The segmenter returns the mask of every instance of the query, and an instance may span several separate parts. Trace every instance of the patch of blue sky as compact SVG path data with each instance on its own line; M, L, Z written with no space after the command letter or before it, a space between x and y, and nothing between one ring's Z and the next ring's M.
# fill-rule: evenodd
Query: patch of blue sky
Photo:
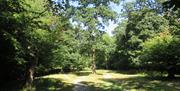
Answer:
M113 33L113 30L117 27L119 22L121 22L122 18L120 17L119 16L118 22L114 23L113 21L109 21L109 25L105 26L105 31L111 36L113 36L112 31ZM122 9L123 9L122 3L119 4L119 5L112 3L110 3L110 5L111 9L118 13L119 14L120 14ZM134 2L136 0L125 0L124 3L130 2Z

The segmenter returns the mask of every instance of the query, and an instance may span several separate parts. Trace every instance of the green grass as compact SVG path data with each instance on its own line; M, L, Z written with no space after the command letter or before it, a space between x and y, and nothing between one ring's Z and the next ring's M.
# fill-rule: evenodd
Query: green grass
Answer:
M161 78L150 78L146 76L143 74L134 73L128 74L129 73L118 72L107 70L97 70L97 74L91 74L91 72L89 71L84 71L66 74L56 74L40 77L35 79L33 86L29 91L74 91L72 90L77 84L73 83L78 79L82 80L79 82L83 84L90 90L87 91L180 91L180 79L168 80ZM111 77L104 77L104 75L108 75ZM27 91L27 89L24 89L24 91ZM82 78L83 76L83 80Z

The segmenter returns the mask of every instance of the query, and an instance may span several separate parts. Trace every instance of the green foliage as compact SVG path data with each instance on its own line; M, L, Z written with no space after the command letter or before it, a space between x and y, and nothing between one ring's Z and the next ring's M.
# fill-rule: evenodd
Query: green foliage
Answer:
M65 72L67 70L71 71L74 70L79 70L85 67L86 65L87 67L86 62L86 60L83 60L83 56L80 54L80 50L79 50L81 45L80 40L74 39L78 36L76 36L76 33L71 30L67 30L62 33L61 38L64 39L60 41L62 42L57 43L57 48L53 49L53 53L54 55L53 60L54 60L52 64L51 64L54 69L61 69L63 72L63 68Z
M1 6L1 11L0 15L1 21L2 19L0 26L1 38L0 42L4 45L1 46L1 50L5 50L0 52L1 55L0 59L2 62L1 69L8 69L6 72L2 71L2 73L1 78L3 83L4 80L8 82L8 81L17 80L24 81L28 79L26 73L29 68L36 66L38 62L37 62L40 57L45 56L42 51L45 51L43 47L48 46L44 43L48 44L48 42L46 42L47 38L44 38L49 36L49 32L47 32L48 28L46 28L50 26L44 27L47 23L48 22L44 22L43 18L47 20L51 21L50 18L52 14L52 12L48 12L44 10L46 10L46 5L48 5L48 3L44 3L47 1L45 0L41 0L35 1L37 0L31 1L27 0L23 0L9 1L5 0L0 2ZM7 46L7 48L3 49L3 46ZM10 48L12 50L7 50Z
M172 66L176 68L177 64L179 64L179 57L180 59L179 51L180 53L179 48L179 38L171 35L169 34L163 34L163 33L159 36L155 37L151 39L150 39L144 43L143 44L143 50L142 55L141 59L142 57L142 62L146 65L150 65L151 67L156 68L156 70L164 70L166 71L170 69L168 68Z
M97 63L96 63L99 69L100 68L104 68L108 69L110 65L109 63L111 59L112 58L110 58L113 53L114 53L115 48L115 44L114 41L115 43L114 39L115 41L114 37L110 37L107 33L104 33L99 41L96 45L97 46L96 49L96 57Z
M159 41L164 39L165 38L158 35L162 33L162 34L168 32L172 36L172 40L174 41L174 39L178 39L179 33L178 34L179 28L178 24L179 26L178 18L179 14L178 13L179 11L176 5L174 9L172 3L177 2L178 1L168 1L168 2L156 0L137 0L137 1L125 3L123 5L123 11L122 16L124 17L125 15L125 18L119 25L115 30L116 42L116 49L114 54L111 58L116 60L111 61L112 66L111 67L115 69L127 69L133 67L139 68L143 68L143 67L148 69L149 66L154 68L161 69L169 69L170 67L166 65L166 66L163 64L170 64L166 61L165 63L165 59L168 60L164 56L170 51L162 46L158 45L158 41L155 36L159 36ZM147 51L144 51L144 42L146 45L146 49L149 45L150 46L149 50L153 50L155 52L150 55L149 55ZM148 66L143 63L144 62L150 62L144 61L145 59L147 60L151 60L151 61L155 63ZM174 42L170 42L170 44L165 44L163 41L162 45L172 46L176 48L174 44L173 45ZM144 58L143 57L143 62L141 58L142 56L141 55L146 55L147 57L148 58ZM168 6L170 3L170 7L166 7L162 6L165 4ZM178 54L178 52L173 53L175 54L171 54L168 56ZM165 58L163 60L163 61L164 62L160 61L163 56ZM146 41L148 41L151 40L151 43L148 44ZM170 50L174 51L172 47L168 49ZM163 8L169 9L169 11L164 10ZM161 64L161 62L163 66L156 66L160 64ZM154 49L155 48L156 48L157 47L156 53ZM150 59L152 58L156 58L156 62L155 59ZM161 48L164 48L164 50L161 50ZM151 45L152 42L153 46L153 47ZM162 56L157 56L157 55L161 55ZM173 59L171 56L171 60Z
M116 28L116 43L117 45L116 50L116 54L119 54L115 57L119 56L118 61L119 59L119 64L123 64L121 66L123 70L123 68L128 66L129 64L129 67L133 65L139 65L139 56L142 48L140 44L147 40L148 38L152 38L153 36L157 35L157 33L164 31L168 25L168 22L164 17L160 16L154 12L146 9L144 10L142 10L134 12L130 12L128 18L129 16L127 23L126 20L124 22L120 23L119 27Z

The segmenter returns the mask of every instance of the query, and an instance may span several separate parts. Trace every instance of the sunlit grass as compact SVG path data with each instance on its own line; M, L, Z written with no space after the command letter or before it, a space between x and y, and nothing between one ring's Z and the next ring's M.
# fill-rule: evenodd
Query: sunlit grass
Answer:
M119 72L108 70L97 70L97 74L92 74L91 71L87 70L86 71L74 72L66 74L56 74L44 76L35 79L38 81L35 81L34 86L35 91L60 91L74 91L72 90L77 83L78 82L86 85L89 90L90 91L180 91L180 80L164 80L157 78L148 78L145 74L141 73L138 73L128 74L128 72L124 73L123 72Z
M50 75L41 77L42 78L51 78L61 80L62 82L69 83L73 84L73 81L79 76L77 76L74 74L52 74L54 75Z

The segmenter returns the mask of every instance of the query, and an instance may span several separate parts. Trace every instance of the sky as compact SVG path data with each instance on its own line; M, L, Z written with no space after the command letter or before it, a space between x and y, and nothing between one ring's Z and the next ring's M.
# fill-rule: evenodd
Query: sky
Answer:
M117 23L115 23L111 21L109 21L109 25L107 26L105 26L105 30L111 37L113 35L112 32L118 25L119 22L121 22L121 18L120 20L119 18ZM116 5L111 3L110 7L115 11L118 13L121 13L121 9L123 8L121 4L120 5ZM125 0L125 2L132 2L136 0L134 0Z

